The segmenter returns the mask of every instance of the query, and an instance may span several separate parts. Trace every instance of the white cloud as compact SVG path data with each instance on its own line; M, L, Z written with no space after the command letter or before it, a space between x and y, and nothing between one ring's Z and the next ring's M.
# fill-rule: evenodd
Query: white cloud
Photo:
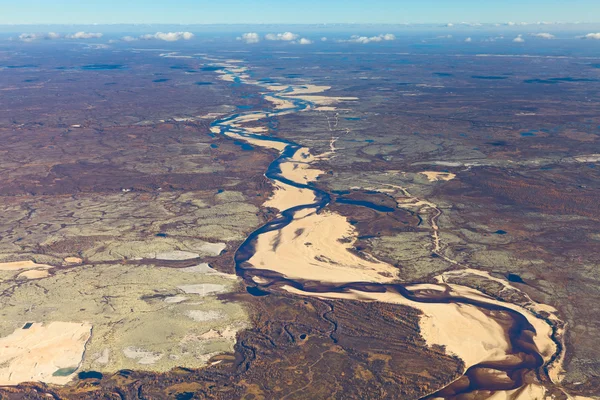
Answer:
M310 40L305 38L302 38L297 42L301 45L309 45L313 43L314 42Z
M506 25L511 26L513 26L517 24L513 22L512 22L507 22Z
M324 42L328 41L328 38L327 37L323 37L322 36L321 41Z
M137 38L130 36L124 36L126 37L122 37L121 40L125 42L130 42L138 40Z
M246 33L242 34L242 36L236 39L241 40L248 44L252 44L260 42L260 37L258 33L254 33L250 32L251 33Z
M473 38L469 37L465 39L466 44L467 43L471 43L472 41L472 39Z
M521 43L525 42L525 39L523 39L522 35L518 35L514 40L513 38L513 42L517 43Z
M271 33L267 34L265 37L266 40L275 41L293 41L299 38L299 35L291 32L286 32L284 33L275 34Z
M68 39L85 39L100 38L104 35L101 33L90 33L81 31L74 34L70 34L65 37Z
M530 35L532 36L544 39L554 39L555 37L555 36L549 33L534 33Z
M598 33L590 33L582 37L585 39L591 39L600 40L600 32Z
M154 34L148 34L140 36L140 39L145 40L150 40L154 39L173 42L173 41L184 40L189 40L193 38L194 34L190 32L170 32L166 33L158 32Z
M446 24L446 27L452 27L455 25L453 23L450 23Z
M48 40L52 40L61 38L61 35L58 34L54 32L50 32L46 34L40 33L23 33L18 36L19 40L26 42L31 42L37 40L43 39Z
M30 33L23 33L18 36L19 40L26 42L31 42L35 40L42 39L40 38L44 37L38 34Z
M391 41L396 39L395 35L387 33L389 34L381 34L377 36L368 37L364 36L354 35L348 40L339 40L338 42L358 43L362 44L366 44L374 42Z

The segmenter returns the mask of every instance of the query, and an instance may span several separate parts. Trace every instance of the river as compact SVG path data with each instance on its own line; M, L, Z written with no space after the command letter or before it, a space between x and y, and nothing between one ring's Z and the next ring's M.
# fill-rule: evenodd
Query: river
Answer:
M356 236L354 229L345 218L326 209L336 196L316 186L315 179L322 172L311 166L315 161L327 159L331 154L316 156L300 144L266 135L266 129L243 126L264 119L311 110L335 111L335 103L357 99L327 97L322 94L329 87L310 85L276 85L253 80L247 69L234 60L221 61L211 60L223 80L241 84L257 85L265 89L262 97L274 106L269 110L240 112L217 119L211 125L211 132L256 146L276 150L280 154L269 166L265 175L277 189L268 206L280 209L278 216L250 234L235 253L236 272L251 288L250 293L261 296L275 290L283 290L300 296L361 301L375 301L406 305L419 309L423 314L420 326L422 335L429 345L438 344L465 362L465 371L462 377L423 399L454 398L461 394L489 393L489 397L500 395L508 399L544 399L547 386L560 384L560 361L564 358L561 324L552 308L531 301L528 306L506 303L469 287L447 282L448 278L475 275L483 279L499 280L482 272L466 268L440 275L437 283L401 285L396 268L369 256L359 256L349 251ZM442 256L437 219L442 213L435 205L425 200L416 199L411 205L428 212L432 235L432 250ZM336 137L332 137L332 153ZM504 285L515 290L508 281Z

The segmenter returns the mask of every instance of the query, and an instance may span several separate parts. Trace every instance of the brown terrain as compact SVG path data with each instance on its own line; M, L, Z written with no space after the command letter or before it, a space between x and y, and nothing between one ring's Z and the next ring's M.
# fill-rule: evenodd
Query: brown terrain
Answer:
M87 345L78 365L62 365L50 376L64 378L68 384L28 377L0 388L0 397L10 399L272 399L357 398L419 399L423 398L484 399L497 392L511 399L535 387L557 400L600 397L600 354L596 344L600 320L598 220L600 179L597 105L579 99L598 95L598 70L581 69L583 82L531 83L539 61L553 78L575 68L579 59L530 60L518 58L470 57L469 64L447 55L347 54L343 65L337 55L301 53L302 59L284 59L271 51L218 53L219 62L198 58L173 59L149 52L87 50L61 58L43 49L31 49L27 56L7 50L0 53L8 83L0 94L0 169L0 204L4 218L0 230L1 337L59 320L90 324L92 337L80 337ZM331 281L314 282L292 263L278 268L268 265L288 243L256 241L245 247L249 234L280 217L273 182L265 174L282 145L211 133L211 123L223 116L288 106L289 98L268 100L253 81L295 85L298 97L312 84L332 87L306 96L315 107L303 113L264 114L242 126L302 145L311 151L280 168L283 175L332 197L323 209L291 216L297 238L309 237L306 217L321 222L334 217L347 221L353 232L296 246L299 252L320 246L333 252L314 257L315 264L332 264ZM468 366L463 355L435 341L422 323L432 319L426 308L368 298L391 293L396 284L414 294L461 309L461 301L438 293L441 287L470 299L507 306L482 308L482 314L512 340L506 358ZM515 335L525 309L552 333L547 339L557 348L540 366L533 359L543 353L529 327ZM371 281L346 280L345 259L382 267ZM239 263L239 254L250 249L266 265L261 269L251 257ZM243 83L223 79L223 65ZM359 99L327 101L318 96ZM284 241L284 227L272 235ZM280 203L295 205L293 194Z

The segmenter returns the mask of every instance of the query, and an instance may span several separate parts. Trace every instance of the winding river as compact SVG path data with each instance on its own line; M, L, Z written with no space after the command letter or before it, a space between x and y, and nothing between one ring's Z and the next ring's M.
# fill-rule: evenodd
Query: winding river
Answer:
M562 324L552 308L530 301L527 306L506 303L468 287L453 283L462 276L476 276L482 279L499 280L483 272L465 268L440 275L437 283L402 285L396 268L366 254L358 255L350 251L356 236L353 227L340 215L334 213L327 208L335 196L316 186L314 181L321 172L312 166L315 161L326 159L335 152L333 136L330 154L312 155L309 149L290 141L266 135L266 129L256 126L260 120L308 110L335 111L334 103L356 99L325 97L326 86L289 86L268 84L252 79L248 69L235 60L210 60L222 79L240 84L258 85L267 91L261 95L274 106L270 110L241 112L215 120L211 125L212 134L220 134L249 144L279 151L279 155L269 166L265 175L276 187L274 198L269 201L269 206L280 209L278 216L249 235L235 254L236 273L243 278L252 294L265 295L274 290L283 290L300 296L391 303L411 306L422 311L421 333L427 343L445 346L447 352L459 357L465 364L464 376L424 398L453 398L461 394L487 393L509 399L543 399L547 386L560 384L560 365L564 352L561 344ZM434 204L417 199L409 205L428 214L429 225L432 229L432 251L446 259L441 248L437 220L441 212ZM400 187L397 194L405 199L408 192ZM518 291L508 282L501 282L507 289Z

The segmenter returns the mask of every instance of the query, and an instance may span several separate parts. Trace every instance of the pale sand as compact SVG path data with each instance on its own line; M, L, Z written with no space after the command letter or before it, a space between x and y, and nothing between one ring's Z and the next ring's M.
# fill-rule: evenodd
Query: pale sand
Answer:
M68 264L79 264L83 262L83 261L81 258L77 257L67 257L63 260Z
M331 86L323 86L317 85L307 84L305 85L296 85L292 86L292 91L284 93L286 96L290 95L294 96L297 95L301 95L321 93L331 89Z
M483 301L489 304L499 305L513 310L523 315L534 328L536 330L536 334L533 339L540 353L547 363L558 349L555 343L552 339L552 328L548 323L534 315L530 309L536 312L541 311L538 307L538 303L534 302L527 296L525 297L529 300L529 304L524 307L510 303L502 302L485 295L474 289L459 285L453 284L448 284L453 293L472 299ZM499 282L505 286L519 291L508 283L493 277L486 272L468 269L464 275L472 274L482 276L494 281ZM552 368L548 368L552 380L560 381L559 377L561 368L560 361L557 363L553 363ZM445 273L436 279L442 283L445 276L462 276L459 271ZM557 310L545 305L543 311L552 309L557 314ZM556 314L554 319L557 320Z
M269 131L268 130L266 127L258 126L260 127L244 127L243 129L248 132L257 134L261 134Z
M72 380L84 354L85 346L91 335L92 326L87 323L52 322L47 325L35 323L28 329L19 328L9 335L0 339L0 385L15 385L22 382L35 381L63 385ZM53 376L57 371L65 368L72 368L72 373L65 376Z
M204 119L215 119L220 117L224 115L224 113L218 113L212 112L214 113L209 113L201 116L197 116L197 118Z
M329 111L334 111L339 110L335 107L331 106L323 106L315 108L316 111L324 111L322 112Z
M199 250L204 253L214 256L218 256L219 255L224 251L226 247L226 243L207 243L201 246L200 246Z
M307 209L296 213L293 221L281 230L264 233L258 237L255 253L249 261L253 268L275 271L291 279L302 279L332 283L359 282L392 282L397 274L396 268L382 262L363 260L349 251L354 245L356 233L354 229L343 216L329 212L315 213L313 209Z
M224 74L219 75L219 79L220 79L227 82L234 82L236 77L233 75L222 73Z
M303 163L288 162L280 164L280 168L283 176L295 182L307 184L308 183L316 180L318 176L324 174L324 171L319 170L310 168L309 164Z
M543 320L538 318L525 308L511 303L502 302L489 297L474 289L467 287L458 285L450 284L451 291L457 295L491 304L502 306L513 310L523 315L534 328L537 334L532 338L540 353L546 362L550 360L557 350L556 345L552 339L552 329L550 325Z
M265 100L270 102L274 104L274 108L277 110L292 108L294 108L294 103L289 100L284 99L268 95L264 96Z
M273 195L262 205L265 207L270 207L278 209L279 211L283 211L299 205L315 203L316 199L313 191L308 189L301 189L279 182L275 182L275 189Z
M441 181L449 181L455 178L456 176L455 174L451 173L440 172L432 171L424 171L419 173L422 174L426 176L430 182Z
M197 253L190 252L177 250L172 251L157 253L153 255L144 257L145 258L154 258L158 260L172 260L176 261L187 260L195 259L201 256Z
M283 151L287 146L285 143L273 140L258 139L250 137L246 137L242 135L231 132L228 132L225 134L229 137L236 138L244 141L251 145L266 148L274 149L279 151Z
M308 148L299 148L289 160L281 164L280 167L282 175L291 180L298 183L308 184L308 183L316 180L318 176L320 176L325 172L317 169L310 168L310 164L316 160L321 159L321 156L315 157L311 154Z
M593 163L600 161L600 154L592 154L590 155L580 156L574 157L575 160L579 162L595 162Z
M195 284L178 286L178 288L187 294L197 294L202 296L212 295L225 292L229 289L224 285L204 283L202 284Z
M501 361L507 358L506 352L510 350L510 344L502 327L496 322L474 306L454 303L420 303L411 301L396 293L371 293L351 290L347 293L309 293L285 285L284 290L300 295L331 299L343 299L373 302L373 301L404 305L421 310L424 315L419 322L421 334L428 345L438 345L445 346L447 353L458 356L465 364L465 369L485 361Z
M0 271L16 271L26 269L47 269L54 268L50 265L42 264L38 264L30 260L25 261L21 261L11 262L0 263Z
M302 99L302 100L313 103L319 106L329 106L345 101L355 101L359 99L356 97L330 97L326 96L308 95L302 95L300 96L293 96L296 98Z
M40 270L41 269L34 269L32 270L28 270L19 274L16 279L39 279L48 277L50 275L48 271L49 270L44 269Z
M138 364L146 365L150 365L154 364L162 358L165 354L146 351L139 348L131 347L127 347L123 349L124 355L128 358L133 359L137 359Z

